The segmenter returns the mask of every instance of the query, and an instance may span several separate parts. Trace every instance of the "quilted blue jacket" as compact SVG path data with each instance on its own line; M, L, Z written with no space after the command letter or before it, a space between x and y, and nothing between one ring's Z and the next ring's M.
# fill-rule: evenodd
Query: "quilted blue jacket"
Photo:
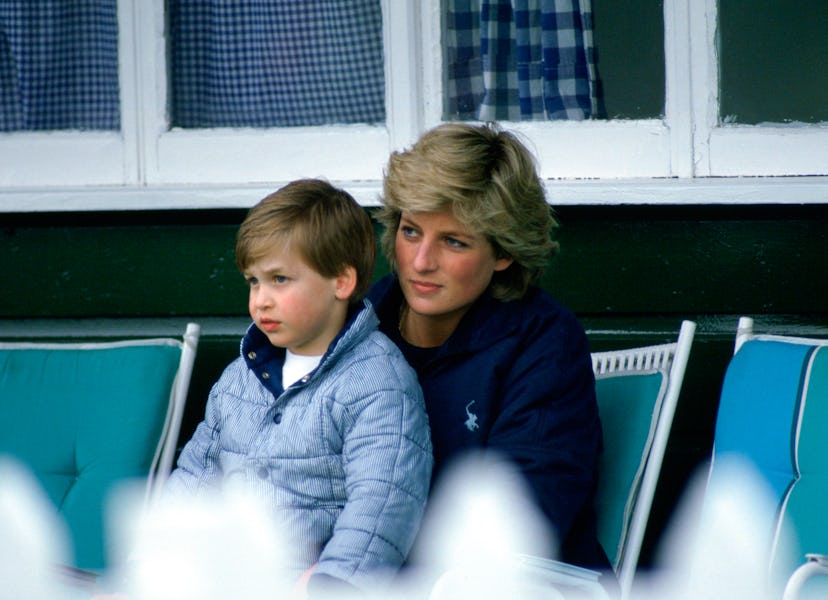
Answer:
M374 285L369 294L380 319L380 329L398 344L420 377L431 427L435 461L434 472L435 484L451 461L469 450L493 450L509 459L521 470L560 543L558 555L563 561L607 571L610 565L598 541L593 503L597 484L598 459L603 445L587 336L573 314L541 289L532 287L521 300L502 302L484 294L466 313L449 339L438 349L418 349L406 343L399 334L398 325L402 293L395 276L388 276Z
M314 574L327 575L360 588L372 588L404 562L416 536L427 498L433 461L427 419L416 375L390 340L377 331L377 317L367 301L348 321L315 370L285 390L280 387L284 350L271 345L253 324L241 342L241 356L227 367L209 394L205 418L183 450L165 491L170 494L196 492L235 480L284 513L291 538L298 546L286 573L297 576L318 561Z

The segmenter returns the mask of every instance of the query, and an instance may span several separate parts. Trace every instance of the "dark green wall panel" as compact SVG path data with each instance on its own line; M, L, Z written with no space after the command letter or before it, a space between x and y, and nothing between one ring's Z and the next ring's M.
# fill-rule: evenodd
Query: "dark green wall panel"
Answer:
M828 295L828 277L819 275L821 265L828 257L828 220L824 207L690 207L683 208L603 207L561 209L561 253L544 279L544 286L581 314L656 313L688 314L825 312Z
M0 317L79 317L88 316L109 317L175 315L242 315L246 309L246 291L244 283L235 266L233 247L237 223L244 217L230 213L225 216L229 223L179 223L176 216L162 214L143 224L138 215L123 214L88 216L77 223L59 223L61 216L31 217L29 221L19 218L3 227L0 251L0 288L6 291L0 297Z
M780 206L774 207L614 207L567 207L559 210L561 251L544 276L543 285L581 315L766 313L826 313L828 278L819 274L819 267L828 253L828 216L825 207ZM0 318L33 317L225 316L246 314L246 289L234 263L233 248L236 227L245 214L239 211L183 212L119 213L77 216L51 215L5 216L0 243ZM377 267L377 275L387 269L383 261Z

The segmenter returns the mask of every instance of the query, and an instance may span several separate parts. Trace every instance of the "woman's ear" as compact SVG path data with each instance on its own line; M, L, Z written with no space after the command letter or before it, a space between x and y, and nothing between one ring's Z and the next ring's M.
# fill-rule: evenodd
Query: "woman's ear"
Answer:
M506 269L513 264L514 261L512 257L507 255L501 256L503 257L496 258L495 262L494 271L497 272L502 271Z
M334 288L335 297L339 300L348 300L353 294L356 288L357 282L357 275L355 267L351 266L347 266L335 279L335 290Z

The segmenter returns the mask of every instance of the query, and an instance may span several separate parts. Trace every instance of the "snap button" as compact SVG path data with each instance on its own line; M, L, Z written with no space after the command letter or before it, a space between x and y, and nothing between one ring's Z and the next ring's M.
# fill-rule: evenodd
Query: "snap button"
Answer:
M263 372L262 374L262 378L264 379L268 379L270 378L270 374L267 372Z
M310 377L309 375L306 375L301 378L302 383L307 383Z
M256 352L252 351L250 351L247 356L248 356L249 359L254 360L255 360L257 356Z
M260 479L265 480L267 479L269 475L268 470L264 467L259 467L257 470L257 475Z
M273 422L276 424L280 424L282 420L282 413L280 412L276 412L273 418Z

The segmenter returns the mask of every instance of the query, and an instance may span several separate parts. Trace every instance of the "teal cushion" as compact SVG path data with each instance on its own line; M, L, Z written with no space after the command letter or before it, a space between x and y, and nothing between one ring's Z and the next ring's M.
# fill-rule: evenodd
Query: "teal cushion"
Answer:
M763 475L775 494L777 501L784 496L794 476L795 471L791 435L796 419L804 370L812 350L812 346L775 341L750 340L744 344L731 360L725 375L718 411L715 435L714 462L710 485L718 486L718 472L715 468L716 457L734 453L749 459Z
M124 479L147 476L163 428L171 390L181 353L176 345L144 345L101 349L12 349L0 347L0 453L10 454L32 470L65 519L73 536L76 566L100 570L105 564L103 521L103 502L114 485Z
M599 485L596 501L596 510L598 517L598 537L614 568L618 567L628 525L651 443L655 427L654 411L665 383L665 375L657 371L599 375L596 380L596 393L604 437L604 450L601 461Z
M826 429L828 425L828 347L824 346L815 351L808 378L803 386L803 399L799 416L798 438L795 448L795 452L798 475L792 485L787 500L779 509L786 527L791 527L796 533L794 540L795 547L791 557L793 563L786 564L786 555L774 556L778 564L774 566L787 576L805 559L805 553L828 554L828 522L825 511L828 500L828 447L826 443Z

